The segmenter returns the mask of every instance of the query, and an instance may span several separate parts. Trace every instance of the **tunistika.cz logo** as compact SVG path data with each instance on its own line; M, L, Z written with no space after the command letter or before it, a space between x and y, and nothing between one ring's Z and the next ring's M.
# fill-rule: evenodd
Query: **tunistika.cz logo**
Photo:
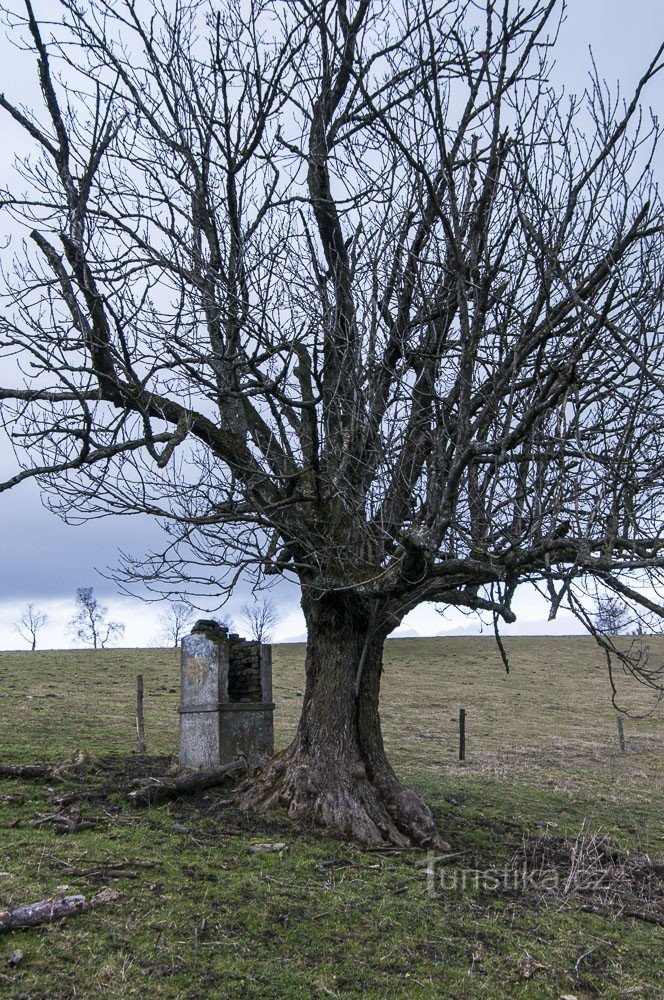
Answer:
M461 868L449 866L450 855L437 855L429 850L427 856L427 865L421 872L426 879L427 895L434 897L439 897L445 894L455 892L463 893L472 892L523 892L536 889L542 892L559 892L566 881L555 868L530 867L525 863L519 867L508 866L484 868L474 867Z

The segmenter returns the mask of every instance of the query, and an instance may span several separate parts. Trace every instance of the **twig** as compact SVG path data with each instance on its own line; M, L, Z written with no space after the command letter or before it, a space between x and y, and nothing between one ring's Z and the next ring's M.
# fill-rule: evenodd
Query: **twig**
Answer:
M98 791L74 791L61 795L51 795L49 801L61 807L67 806L74 802L82 800L94 800L105 797L103 793Z
M625 917L629 917L658 925L659 926L664 926L664 914L660 914L649 911L638 910L634 909L624 909L620 915Z
M83 819L80 811L70 816L65 816L61 814L51 814L39 817L29 822L30 826L37 827L47 824L53 824L56 828L56 832L63 833L71 833L78 832L85 829L96 829L99 824L96 820Z

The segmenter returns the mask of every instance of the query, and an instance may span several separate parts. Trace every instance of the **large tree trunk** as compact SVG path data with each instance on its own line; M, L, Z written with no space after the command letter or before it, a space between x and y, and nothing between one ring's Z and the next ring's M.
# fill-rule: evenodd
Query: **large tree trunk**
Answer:
M371 618L362 599L348 593L314 596L304 590L302 602L308 629L306 664L306 685L302 713L295 739L287 749L268 763L242 798L242 807L261 812L276 807L286 807L289 816L329 827L370 845L388 842L403 846L410 844L448 848L436 830L434 816L423 801L399 782L385 755L378 708L383 647L388 628L375 611ZM355 688L360 670L358 695Z

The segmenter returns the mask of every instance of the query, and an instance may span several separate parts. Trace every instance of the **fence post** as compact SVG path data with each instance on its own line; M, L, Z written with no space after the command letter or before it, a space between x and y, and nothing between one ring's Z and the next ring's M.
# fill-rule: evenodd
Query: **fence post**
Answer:
M619 743L621 751L625 751L625 742L623 722L621 716L617 716L616 718L618 733Z
M459 761L465 761L465 733L466 711L465 709L461 708L459 712Z
M143 675L139 674L137 677L136 702L136 724L139 748L139 753L145 753L146 749L144 722L144 710L143 706L144 696L144 686Z

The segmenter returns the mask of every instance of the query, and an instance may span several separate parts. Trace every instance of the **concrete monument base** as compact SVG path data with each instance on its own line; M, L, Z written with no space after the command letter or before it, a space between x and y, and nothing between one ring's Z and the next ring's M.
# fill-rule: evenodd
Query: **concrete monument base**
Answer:
M210 768L228 763L240 753L251 766L274 754L273 711L271 673L271 646L247 641L230 634L216 622L199 621L182 641L179 763L184 766L194 768Z

